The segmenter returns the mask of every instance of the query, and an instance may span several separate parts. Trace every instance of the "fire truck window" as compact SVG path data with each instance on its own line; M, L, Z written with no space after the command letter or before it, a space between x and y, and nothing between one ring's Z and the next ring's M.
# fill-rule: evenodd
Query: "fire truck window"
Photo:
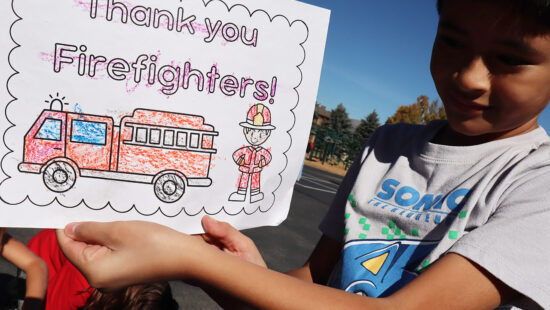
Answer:
M213 145L213 136L209 135L203 135L202 144L202 148L205 149L212 149Z
M200 135L196 133L192 133L190 139L190 147L193 148L199 148L199 139Z
M171 146L175 145L174 144L174 131L172 130L165 130L164 135L164 145Z
M125 126L123 130L123 135L122 133L123 141L126 142L132 141L133 134L134 130L134 128L130 126Z
M61 120L53 119L45 119L36 135L35 134L35 138L49 140L53 140L60 141L61 139L61 130L62 122Z
M151 129L150 132L150 140L149 140L151 144L160 144L161 129Z
M178 132L177 135L177 140L176 145L182 147L186 147L187 145L187 133L185 132Z
M137 128L136 133L136 141L142 143L146 143L147 141L147 129L145 128Z
M84 143L91 144L104 145L106 144L107 124L105 123L74 120L72 122L72 127L71 142Z

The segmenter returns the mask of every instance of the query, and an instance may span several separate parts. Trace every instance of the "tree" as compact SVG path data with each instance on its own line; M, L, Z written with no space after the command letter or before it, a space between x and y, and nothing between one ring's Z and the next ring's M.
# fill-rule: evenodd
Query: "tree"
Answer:
M392 117L389 117L386 123L392 124L401 122L405 123L416 124L426 124L432 120L441 119L446 119L446 114L443 106L439 106L439 101L435 100L430 104L428 97L424 95L418 97L416 102L410 105L406 106L400 106Z
M314 110L312 124L316 124L315 123L318 118L319 117L318 112L317 110L319 105L321 104L317 102L315 104L315 108Z
M424 116L424 123L427 123L433 120L442 119L446 119L446 115L445 110L443 106L439 106L439 102L436 98L431 104L428 109L428 113Z
M350 133L351 129L351 122L348 116L348 114L343 104L341 102L336 108L331 111L330 117L328 121L328 127L334 130L338 133Z
M365 144L374 132L380 125L378 115L375 109L364 119L361 119L360 123L355 130L355 134L358 138L361 145Z

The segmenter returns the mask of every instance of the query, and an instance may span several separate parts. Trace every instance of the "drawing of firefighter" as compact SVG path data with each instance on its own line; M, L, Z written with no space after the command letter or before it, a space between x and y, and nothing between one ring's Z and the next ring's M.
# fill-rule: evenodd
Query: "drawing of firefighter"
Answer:
M238 181L238 190L230 195L229 201L246 201L247 188L250 188L250 202L253 203L262 200L264 196L260 189L260 176L262 169L270 163L271 159L271 153L266 149L261 146L269 137L275 126L271 125L271 114L269 108L261 104L256 104L248 110L246 121L239 124L243 129L244 136L250 145L237 149L233 154L233 159L239 167L240 175Z

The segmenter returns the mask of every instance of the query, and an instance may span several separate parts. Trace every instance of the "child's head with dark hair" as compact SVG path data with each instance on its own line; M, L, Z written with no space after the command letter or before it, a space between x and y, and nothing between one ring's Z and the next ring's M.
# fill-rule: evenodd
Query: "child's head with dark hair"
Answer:
M432 54L431 71L436 87L445 107L451 130L446 132L444 141L459 144L476 144L518 135L532 130L538 127L538 117L550 100L550 0L439 0L440 20Z
M478 0L481 1L491 2L500 6L508 7L515 12L518 16L520 16L525 19L534 21L538 24L549 29L550 29L550 0ZM437 0L437 9L440 14L443 8L446 3L453 0Z
M157 283L134 285L117 292L107 293L103 293L95 289L83 309L88 310L174 310L179 308L177 303L173 298L169 284L166 282L155 282Z

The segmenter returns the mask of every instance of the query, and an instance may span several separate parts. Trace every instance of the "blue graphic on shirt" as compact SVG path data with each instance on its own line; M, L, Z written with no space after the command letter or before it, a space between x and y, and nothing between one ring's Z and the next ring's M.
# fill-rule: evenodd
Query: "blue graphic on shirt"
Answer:
M336 286L346 291L373 297L382 297L390 295L408 283L418 275L413 268L419 265L422 261L433 249L438 243L415 240L402 239L398 241L376 240L357 240L346 242L342 256L342 270L339 279L336 279Z
M400 181L390 178L383 181L379 192L373 198L368 201L368 204L406 217L417 221L432 222L439 225L446 218L451 219L457 216L462 208L470 193L470 189L464 188L458 188L446 194L440 194L427 193L422 195L421 192L410 186L403 185Z

